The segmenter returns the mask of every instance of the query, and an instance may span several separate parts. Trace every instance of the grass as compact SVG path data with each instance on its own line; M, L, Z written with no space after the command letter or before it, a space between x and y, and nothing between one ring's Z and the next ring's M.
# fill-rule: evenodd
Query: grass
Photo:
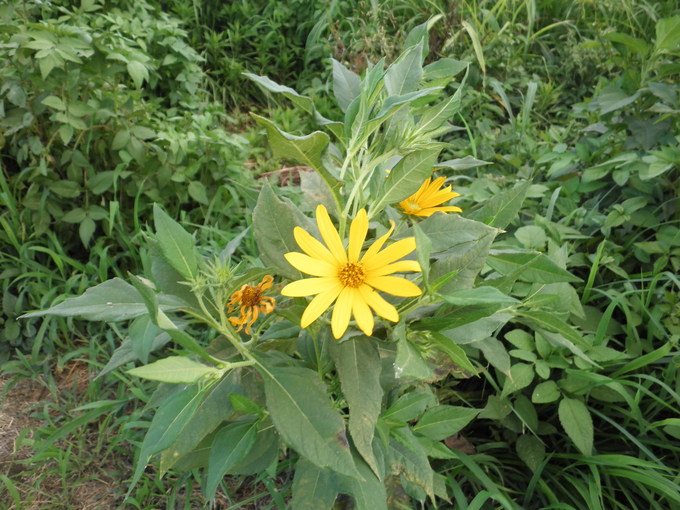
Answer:
M646 110L622 110L611 116L587 109L599 89L639 73L641 62L604 37L613 32L649 40L659 19L679 14L674 2L621 1L589 2L397 0L380 5L360 1L359 16L336 6L336 18L316 27L313 40L354 66L377 53L396 54L405 29L438 14L442 16L432 28L430 44L440 55L474 61L463 119L466 129L448 140L450 157L470 155L496 163L458 176L468 210L525 177L537 184L509 233L526 224L542 228L553 255L565 246L564 265L584 280L575 290L587 314L575 323L594 344L622 351L627 357L599 360L604 369L596 372L573 366L551 372L563 392L584 399L593 418L596 455L581 456L561 430L556 405L536 407L539 435L534 436L520 419L480 420L464 432L463 440L475 450L452 450L454 457L433 462L456 508L665 509L680 506L680 390L678 386L678 340L680 336L679 225L677 189L679 165L653 180L630 180L618 187L612 170L590 184L581 180L584 171L630 149L650 157L651 152L631 144L630 129L616 114L629 114L655 121ZM16 322L20 310L45 308L62 294L78 295L93 284L145 263L133 258L146 218L135 218L135 231L124 235L111 225L109 241L102 238L83 256L52 234L41 240L26 236L14 190L9 188L5 166L0 181L2 204L7 212L0 215L3 310L8 318L3 323L0 428L0 506L7 509L152 508L192 509L285 508L293 485L287 459L257 476L225 478L213 503L201 495L201 472L169 473L161 479L150 466L131 496L125 499L137 449L151 414L146 407L154 388L117 370L97 378L126 332L64 319ZM187 25L194 46L208 59L211 94L236 110L247 110L251 101L264 97L240 80L239 68L276 76L284 83L323 97L329 87L304 75L305 69L323 70L323 62L309 62L300 69L306 51L301 33L279 62L273 52L282 38L270 38L256 26L224 26L229 10L197 10L194 2L169 2ZM185 221L216 252L237 236L258 191L236 181L220 188L209 203ZM241 121L242 135L251 142L249 158L258 173L280 169L251 122ZM440 387L441 395L462 394L481 410L495 392L491 384L481 388L457 381ZM289 132L304 132L310 124L271 101L268 114ZM543 445L546 455L529 467L518 452L518 437L531 437ZM259 21L272 29L292 29L274 15L275 5L267 2L270 11ZM649 202L637 211L618 210L626 198L642 196ZM597 122L606 124L610 134L584 133L583 129ZM244 256L256 253L251 237L235 248ZM241 60L228 49L237 43L248 49ZM413 500L395 498L395 507L412 508ZM614 212L628 219L614 225Z

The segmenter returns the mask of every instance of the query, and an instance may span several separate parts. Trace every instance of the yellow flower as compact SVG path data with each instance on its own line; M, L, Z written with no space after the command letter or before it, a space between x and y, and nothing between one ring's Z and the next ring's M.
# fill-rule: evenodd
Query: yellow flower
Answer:
M451 185L443 189L439 189L445 180L445 177L440 177L431 182L431 178L427 179L416 193L401 202L400 205L405 214L417 216L428 217L438 211L447 212L463 212L459 207L451 206L439 206L444 203L455 197L461 196L460 194L451 191Z
M368 336L372 334L374 323L373 311L378 315L395 323L400 319L394 306L387 302L375 289L404 298L422 294L418 286L406 279L388 275L405 271L422 271L417 261L409 260L398 260L415 250L416 244L413 236L399 241L380 251L394 228L394 223L388 232L373 243L360 258L362 248L368 229L368 216L363 208L351 223L347 251L324 206L319 205L316 210L317 224L325 245L298 226L294 230L295 239L304 253L292 252L285 254L286 260L295 268L314 277L295 281L285 286L280 293L285 296L294 297L315 296L304 311L301 320L301 327L305 328L314 321L335 302L330 325L335 339L342 338L353 315L360 329Z
M273 276L266 275L263 279L257 286L244 285L237 291L233 293L227 305L229 315L240 309L240 315L237 317L230 317L229 320L233 326L238 326L237 331L240 331L245 324L245 333L250 335L250 328L256 320L260 313L267 314L273 311L275 307L275 298L264 296L262 292L272 287Z

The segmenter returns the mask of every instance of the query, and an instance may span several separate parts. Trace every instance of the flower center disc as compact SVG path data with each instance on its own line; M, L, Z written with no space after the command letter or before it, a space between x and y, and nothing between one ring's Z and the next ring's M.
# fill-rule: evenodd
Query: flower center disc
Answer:
M365 281L365 274L362 265L359 263L352 263L350 262L341 267L338 273L338 278L343 285L347 287L357 288Z
M242 290L241 301L242 306L252 307L258 305L261 300L261 291L258 287L252 286L244 286L246 287Z

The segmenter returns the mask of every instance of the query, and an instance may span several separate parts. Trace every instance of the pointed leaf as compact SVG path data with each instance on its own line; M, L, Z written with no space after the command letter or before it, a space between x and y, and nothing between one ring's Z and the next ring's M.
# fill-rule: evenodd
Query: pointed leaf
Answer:
M308 369L296 367L270 367L263 373L267 406L275 426L283 438L297 451L320 468L328 467L337 472L353 477L359 476L351 456L343 419L330 403L325 386L320 380L317 373Z
M345 67L342 63L332 58L331 60L333 69L333 91L339 106L343 113L346 112L349 105L361 93L361 80L359 76Z
M153 212L154 216L154 223L157 237L162 254L166 259L182 276L188 280L196 276L198 265L195 247L195 239L189 234L175 221L156 204L154 204Z
M313 114L315 110L312 99L307 96L303 96L293 89L289 87L278 84L266 76L260 76L246 72L242 74L265 89L273 93L279 93L283 95L308 113Z
M390 96L402 95L415 90L422 76L423 71L422 66L423 43L422 40L417 44L409 48L390 65L385 73L385 87Z
M565 397L560 402L558 409L558 414L560 422L567 434L582 454L591 456L592 452L594 433L593 424L591 416L586 406L581 400Z
M146 379L169 383L178 383L191 384L210 374L217 374L219 370L195 361L183 356L170 356L147 365L131 369L127 373L134 376Z
M381 362L376 343L374 339L364 336L357 336L343 343L330 343L330 352L336 366L340 380L343 394L349 406L349 430L356 448L377 476L379 476L379 470L372 446L376 424L381 411L383 393L380 383Z
M218 485L226 473L245 458L251 450L255 442L258 426L257 421L234 422L219 430L213 441L209 456L206 485L204 491L206 498L213 499Z
M435 407L428 409L413 428L413 431L424 436L436 441L442 440L459 432L479 414L480 410L460 406L440 405Z
M335 483L336 474L329 469L322 469L318 467L304 458L300 458L296 466L292 490L293 496L291 503L291 508L298 510L332 510L338 493Z
M518 215L531 183L526 181L525 183L520 183L508 190L504 191L485 202L482 207L469 213L468 217L494 227L501 229L506 228L513 220L517 219Z

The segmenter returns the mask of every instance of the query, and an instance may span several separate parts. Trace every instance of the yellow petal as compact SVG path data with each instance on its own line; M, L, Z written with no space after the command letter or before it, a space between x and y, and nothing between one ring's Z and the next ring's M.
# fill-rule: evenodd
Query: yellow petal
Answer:
M359 289L351 289L354 293L352 304L352 311L357 324L364 334L371 337L374 325L374 318L368 304L361 293ZM366 285L361 287L367 287Z
M316 211L316 220L322 237L335 259L340 263L347 263L347 255L337 230L331 220L326 209L323 205L318 205Z
M331 322L332 331L334 338L339 339L343 336L349 324L351 314L354 289L345 287L340 293L334 306Z
M412 252L416 249L415 237L409 237L396 242L386 248L380 252L368 258L368 251L362 260L366 271L370 271L394 262L399 259Z
M365 210L361 209L355 218L351 223L350 229L348 251L348 258L349 262L357 262L368 230L368 218Z
M459 207L451 206L442 206L440 207L432 207L421 210L413 214L417 216L424 217L428 217L439 211L443 213L448 212L463 212Z
M309 304L303 313L300 326L304 329L317 319L323 313L328 309L343 288L343 286L338 282L336 286L317 295Z
M337 267L334 266L322 260L316 259L304 254L297 252L290 252L283 255L290 264L301 272L315 276L326 277L334 276L337 272Z
M379 277L366 278L365 283L379 290L396 296L405 297L411 297L421 295L422 293L421 289L416 285L410 281L403 278L388 276L377 276Z
M399 316L396 308L385 300L373 289L366 285L359 286L359 291L367 304L374 310L376 314L384 318L393 322L398 322Z
M367 271L366 277L384 276L394 273L412 271L419 272L422 270L420 264L414 260L402 260L394 263L379 267L371 271Z
M324 277L320 278L310 278L298 280L290 283L281 289L281 295L289 297L301 297L315 295L329 290L335 287L338 283L336 278L332 277Z
M296 241L300 247L305 253L314 258L326 261L330 264L335 264L336 260L328 249L318 240L306 231L300 227L295 227L294 232L294 236Z
M368 249L362 258L361 262L365 263L377 254L393 231L395 227L394 222L390 221L390 228L387 233L382 236L375 241Z

